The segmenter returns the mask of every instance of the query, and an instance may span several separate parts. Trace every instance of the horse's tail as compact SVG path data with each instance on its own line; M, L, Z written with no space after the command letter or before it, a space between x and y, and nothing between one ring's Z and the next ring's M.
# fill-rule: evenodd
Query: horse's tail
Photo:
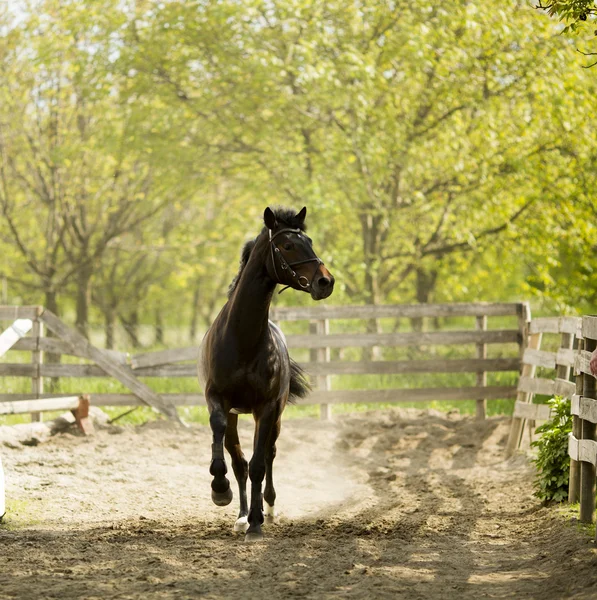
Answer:
M290 367L291 371L290 384L290 394L289 401L293 402L297 399L306 397L311 390L311 386L308 380L305 372L294 360L290 359Z

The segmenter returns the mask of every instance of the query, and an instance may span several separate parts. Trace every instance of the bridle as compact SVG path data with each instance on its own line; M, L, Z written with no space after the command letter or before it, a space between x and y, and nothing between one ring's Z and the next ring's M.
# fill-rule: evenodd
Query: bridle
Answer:
M282 233L292 233L296 234L300 237L302 230L298 229L285 228L280 230L273 234L271 229L268 229L272 263L277 282L284 285L277 272L276 263L277 256L280 268L283 272L287 272L297 285L305 291L310 291L312 285L312 281L319 266L324 264L322 260L315 255L311 258L288 263L283 256L281 251L274 243L274 239ZM316 267L311 282L304 276L298 276L296 272L293 268L299 265L305 264L311 262L317 262ZM281 293L293 285L286 285L279 293Z

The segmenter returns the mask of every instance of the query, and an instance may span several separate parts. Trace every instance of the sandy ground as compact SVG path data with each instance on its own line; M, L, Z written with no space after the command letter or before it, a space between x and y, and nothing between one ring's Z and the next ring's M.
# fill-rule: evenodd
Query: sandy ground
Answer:
M336 418L330 424L306 419L285 422L275 467L279 523L267 527L262 544L245 544L241 535L231 532L238 504L219 509L211 504L208 468L211 433L200 425L184 431L163 421L134 428L111 427L99 431L92 439L63 433L35 447L6 442L0 449L5 466L10 513L0 529L0 598L120 599L253 598L259 599L318 598L478 599L483 598L597 598L597 553L590 537L552 508L542 508L532 494L532 471L522 454L504 462L503 448L508 429L507 419L490 419L480 424L453 414L398 409ZM245 447L250 449L251 424L243 421L240 435Z

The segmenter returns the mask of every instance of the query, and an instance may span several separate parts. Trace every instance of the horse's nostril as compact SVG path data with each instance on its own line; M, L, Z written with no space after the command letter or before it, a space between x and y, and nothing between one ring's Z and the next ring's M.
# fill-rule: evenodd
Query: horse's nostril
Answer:
M318 285L322 288L328 287L331 282L331 280L327 277L323 276L325 277L321 277L318 281Z

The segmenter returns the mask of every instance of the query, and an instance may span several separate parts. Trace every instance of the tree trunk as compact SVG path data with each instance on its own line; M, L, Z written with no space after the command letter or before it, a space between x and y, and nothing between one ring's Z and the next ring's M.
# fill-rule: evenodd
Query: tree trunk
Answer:
M115 307L108 307L104 313L105 331L105 347L108 349L113 349L115 340L116 311Z
M141 348L141 343L138 334L138 324L139 326L138 310L133 310L128 317L120 315L120 319L125 329L125 331L134 349L135 348Z
M161 307L157 307L155 313L155 341L154 339L156 345L164 345L164 331L162 313Z
M434 292L438 274L436 270L428 271L421 267L416 269L416 298L417 302L426 304L429 303L433 290ZM423 331L423 318L417 317L411 320L413 330L419 332Z
M190 341L192 344L196 342L197 329L199 317L199 303L200 289L198 284L193 293L192 309L189 336Z
M45 308L52 312L57 316L59 316L59 308L57 298L57 294L55 290L50 289L45 291ZM58 364L61 360L61 354L45 352L43 358L44 363L49 364ZM54 393L58 392L59 379L54 377L46 379L47 385L46 390L50 393ZM46 337L55 337L55 334L50 330L46 328L45 333Z
M89 311L91 292L92 269L88 266L80 270L77 280L76 305L76 326L79 332L87 339L89 339Z

